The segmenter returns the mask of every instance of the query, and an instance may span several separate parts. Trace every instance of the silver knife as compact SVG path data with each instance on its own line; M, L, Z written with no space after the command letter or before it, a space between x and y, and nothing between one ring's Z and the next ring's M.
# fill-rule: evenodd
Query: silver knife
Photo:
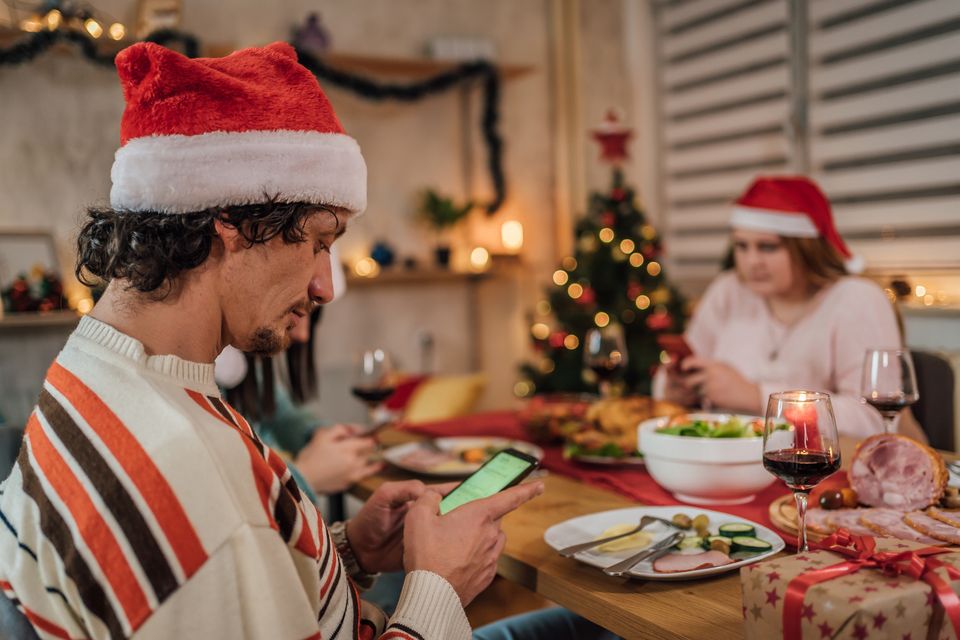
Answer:
M673 528L677 528L675 524L668 520L648 515L643 515L637 527L623 533L607 537L569 546L558 550L559 554L565 557L571 557L580 552L606 543L612 541L632 535L640 531L649 525L656 522L660 522Z
M677 532L662 540L650 548L642 551L624 560L604 569L603 572L608 575L616 577L626 575L635 565L644 560L655 559L668 552L679 542L685 537L683 532Z

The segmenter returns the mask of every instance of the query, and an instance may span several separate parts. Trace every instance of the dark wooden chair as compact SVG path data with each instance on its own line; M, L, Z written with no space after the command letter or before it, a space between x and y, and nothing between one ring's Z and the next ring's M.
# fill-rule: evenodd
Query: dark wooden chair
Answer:
M921 351L912 351L911 355L915 366L919 396L919 400L911 407L914 417L924 430L932 446L938 450L955 451L954 425L955 421L955 374L949 362L937 354Z

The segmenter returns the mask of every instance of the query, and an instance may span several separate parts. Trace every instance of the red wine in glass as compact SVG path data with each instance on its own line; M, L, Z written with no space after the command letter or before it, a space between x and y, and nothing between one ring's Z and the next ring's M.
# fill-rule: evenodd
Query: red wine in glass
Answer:
M809 491L827 477L839 470L840 466L840 456L831 456L828 452L789 448L765 452L763 456L763 463L766 470L782 480L792 489L796 491Z
M614 379L623 368L621 360L614 360L612 359L605 362L595 362L588 368L596 375L598 382L608 382Z
M352 394L370 407L374 408L391 396L396 388L391 386L387 387L364 387L354 386L351 390Z
M897 417L903 409L915 403L916 399L908 396L900 395L892 395L888 396L866 397L865 401L876 409L886 419L891 421Z

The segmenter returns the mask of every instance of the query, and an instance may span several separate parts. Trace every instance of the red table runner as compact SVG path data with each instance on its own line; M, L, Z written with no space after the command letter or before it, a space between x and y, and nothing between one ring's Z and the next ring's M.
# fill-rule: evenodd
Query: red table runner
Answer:
M644 468L604 468L563 459L561 446L546 446L544 459L541 466L553 472L599 487L613 491L646 505L655 506L691 504L679 501L656 483ZM514 411L500 411L473 415L449 420L405 426L401 428L412 433L433 437L453 437L493 436L522 440L530 440ZM690 505L728 513L757 522L777 531L769 516L769 506L772 501L791 492L778 480L748 503L740 505ZM797 544L788 535L783 538L790 544ZM831 486L836 482L831 478Z

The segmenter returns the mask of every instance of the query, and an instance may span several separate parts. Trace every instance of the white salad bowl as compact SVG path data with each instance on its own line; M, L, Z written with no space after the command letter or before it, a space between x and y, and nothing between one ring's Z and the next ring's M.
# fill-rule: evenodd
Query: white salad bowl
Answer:
M719 438L682 436L657 433L658 429L668 424L671 418L663 417L643 421L638 428L638 447L644 458L647 469L655 481L681 501L711 505L738 504L747 503L776 480L764 469L762 461L763 437ZM735 416L746 422L755 421L758 417L711 413L692 413L687 415L692 420L725 421Z

